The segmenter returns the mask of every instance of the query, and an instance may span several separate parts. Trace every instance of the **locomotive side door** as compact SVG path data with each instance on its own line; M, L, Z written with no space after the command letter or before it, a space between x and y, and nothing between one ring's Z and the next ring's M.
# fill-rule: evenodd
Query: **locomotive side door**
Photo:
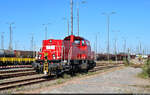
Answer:
M81 56L82 59L86 59L87 57L87 45L85 40L81 40L80 43Z

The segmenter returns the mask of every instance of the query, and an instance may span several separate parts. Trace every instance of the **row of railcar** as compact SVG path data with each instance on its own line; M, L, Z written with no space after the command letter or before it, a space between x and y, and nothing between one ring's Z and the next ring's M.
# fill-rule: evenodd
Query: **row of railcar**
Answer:
M0 57L13 57L26 58L34 58L36 53L35 51L30 51L16 50L8 50L0 49Z
M104 60L108 60L108 54L97 54L96 60L97 59L99 61ZM122 60L125 58L128 58L128 55L126 54L117 54L117 60L121 61ZM109 54L109 59L115 61L116 59L116 55L114 54ZM130 58L134 59L136 56L137 55L130 55Z
M148 59L150 59L150 55L148 55Z
M0 66L15 65L28 65L34 62L35 60L36 52L34 51L29 51L15 50L5 50L1 49L0 52Z

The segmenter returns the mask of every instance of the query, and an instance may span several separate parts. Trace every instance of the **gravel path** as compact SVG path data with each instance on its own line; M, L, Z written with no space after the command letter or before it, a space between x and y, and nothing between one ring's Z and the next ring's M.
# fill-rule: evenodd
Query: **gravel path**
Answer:
M137 74L141 72L142 70L139 68L126 67L126 68L119 70L118 70L104 74L99 74L95 76L88 78L79 80L72 83L72 82L66 85L59 86L56 88L49 89L45 90L42 92L40 93L150 93L150 84L149 80L143 79L137 77Z

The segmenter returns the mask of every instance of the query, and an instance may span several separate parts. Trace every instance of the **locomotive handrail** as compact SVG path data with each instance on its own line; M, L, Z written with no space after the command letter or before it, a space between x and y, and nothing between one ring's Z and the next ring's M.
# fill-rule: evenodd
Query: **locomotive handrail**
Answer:
M68 65L70 62L70 60L72 56L71 57L72 53L72 46L71 46L68 53ZM70 54L70 52L71 52L71 53Z

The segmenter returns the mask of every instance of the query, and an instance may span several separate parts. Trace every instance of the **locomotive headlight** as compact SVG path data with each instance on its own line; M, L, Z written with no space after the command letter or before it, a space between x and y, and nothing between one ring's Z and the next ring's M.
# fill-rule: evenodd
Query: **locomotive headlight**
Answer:
M51 43L52 41L53 40L48 41Z
M52 55L53 57L54 60L56 58L55 55L55 54Z
M41 55L39 55L39 60L41 57Z

